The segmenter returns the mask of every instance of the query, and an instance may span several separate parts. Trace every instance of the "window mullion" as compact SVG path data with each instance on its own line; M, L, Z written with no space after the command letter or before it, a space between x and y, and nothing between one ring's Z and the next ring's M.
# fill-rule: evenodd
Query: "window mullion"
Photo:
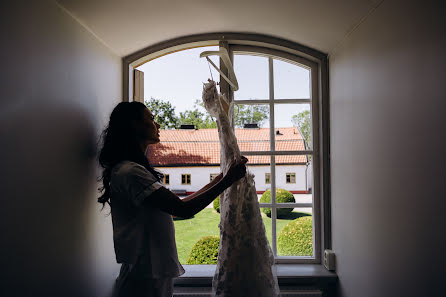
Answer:
M304 150L302 151L242 151L241 154L246 155L264 155L262 156L268 155L266 156L275 155L313 155L313 150Z
M271 202L272 206L271 208L272 230L272 248L274 256L277 256L276 223L277 216L275 204L276 204L276 182L275 157L273 154L271 157L271 176L272 174L271 183ZM275 151L275 145L274 122L274 88L273 65L273 60L270 56L268 59L269 65L269 95L270 117L270 151Z
M272 247L274 256L277 256L277 250L276 231L276 221L277 217L276 210L276 171L275 156L271 156L271 211L272 233Z
M275 208L291 208L289 207L298 208L309 208L313 206L313 204L311 203L279 203L274 205ZM271 208L273 207L272 203L259 203L259 205L263 208Z
M309 208L313 207L313 203L277 203L275 204L276 208L289 208L291 207L296 208Z
M274 99L274 103L277 104L311 104L311 99ZM235 104L247 104L254 105L269 104L270 100L262 99L239 99L234 101Z

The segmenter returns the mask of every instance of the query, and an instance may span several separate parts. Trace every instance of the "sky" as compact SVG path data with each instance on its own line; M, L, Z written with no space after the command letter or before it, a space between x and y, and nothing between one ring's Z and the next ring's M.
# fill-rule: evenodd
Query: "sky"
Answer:
M163 56L143 64L136 69L144 72L144 98L148 101L151 97L170 102L174 107L177 115L182 111L194 109L194 103L197 99L201 100L202 84L212 77L218 83L220 74L209 64L205 58L199 58L199 54L204 51L219 51L217 46L184 50ZM234 93L235 100L254 99L269 99L269 78L268 58L260 56L242 55L235 53L234 58L234 69L240 89ZM310 74L309 70L274 58L274 99L283 99L309 98ZM292 127L291 117L301 111L310 109L310 104L276 104L275 109L275 127ZM219 60L217 56L211 56L212 61L219 67ZM269 127L269 119L267 119L261 127Z

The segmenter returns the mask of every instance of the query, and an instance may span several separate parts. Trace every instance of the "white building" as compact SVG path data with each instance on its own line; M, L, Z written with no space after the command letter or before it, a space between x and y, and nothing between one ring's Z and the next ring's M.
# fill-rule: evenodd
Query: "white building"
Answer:
M198 190L220 173L220 147L217 129L180 129L176 130L160 130L160 143L151 147L148 157L152 165L165 175L164 184L173 191L179 194L189 194ZM275 156L276 187L286 189L295 194L308 193L312 189L311 168L310 162L305 155ZM234 130L241 151L264 151L269 150L270 143L269 138L269 128L239 128ZM248 156L248 168L255 176L256 189L259 195L269 188L271 183L270 156ZM291 127L289 128L276 128L275 138L276 150L304 150L304 142L297 128Z

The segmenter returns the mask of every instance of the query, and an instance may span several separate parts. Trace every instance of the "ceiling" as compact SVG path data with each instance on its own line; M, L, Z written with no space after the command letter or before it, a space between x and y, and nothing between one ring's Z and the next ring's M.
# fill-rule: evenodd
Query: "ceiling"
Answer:
M329 54L346 36L351 31L379 5L384 0L271 0L267 1L259 0L228 0L224 1L200 0L56 0L62 7L119 56L126 56L151 45L174 38L195 34L217 32L258 33L290 40L310 47Z

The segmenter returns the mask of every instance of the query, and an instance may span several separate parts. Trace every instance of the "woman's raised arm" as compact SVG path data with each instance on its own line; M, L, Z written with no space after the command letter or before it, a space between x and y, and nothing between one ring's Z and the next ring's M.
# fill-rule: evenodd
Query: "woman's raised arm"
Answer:
M176 195L164 187L159 189L146 198L144 203L147 203L153 207L156 207L172 215L185 218L191 217L203 209L208 205L221 193L235 182L245 176L246 172L246 165L247 159L243 156L240 161L232 163L226 175L221 174L210 183L195 193L182 200Z

